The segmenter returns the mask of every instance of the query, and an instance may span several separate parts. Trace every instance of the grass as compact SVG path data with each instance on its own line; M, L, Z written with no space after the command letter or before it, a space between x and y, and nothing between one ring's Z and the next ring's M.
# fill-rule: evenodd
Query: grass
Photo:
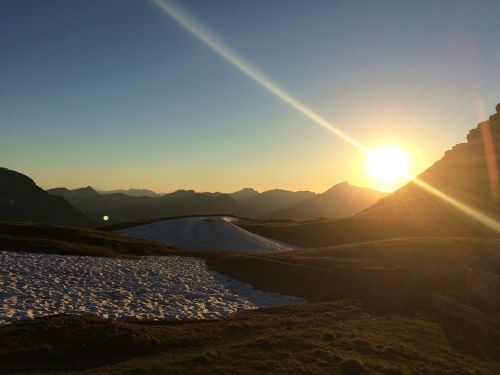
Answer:
M315 220L304 222L289 222L240 220L237 224L244 229L259 235L306 248L329 246L370 241L375 241L396 238L433 237L482 237L499 238L498 234L488 230L466 218L442 214L435 217L430 216L412 217L411 212L407 213L407 218L404 213L397 212L397 216L355 215L350 217L331 220Z
M259 255L245 255L233 254L208 260L209 267L217 271L251 284L263 290L301 296L312 302L319 302L342 298L356 298L364 302L368 308L380 311L412 312L418 309L425 309L429 307L432 292L465 288L465 269L474 261L481 258L500 247L500 240L475 238L403 238L329 247Z
M46 371L60 372L77 371L87 374L126 374L239 373L262 374L270 373L415 374L497 374L500 370L498 343L479 341L477 333L450 321L442 324L426 315L419 314L413 317L397 315L370 315L356 302L344 300L340 301L277 308L241 313L229 319L219 321L154 323L107 321L92 317L56 316L23 323L14 324L0 328L0 373Z

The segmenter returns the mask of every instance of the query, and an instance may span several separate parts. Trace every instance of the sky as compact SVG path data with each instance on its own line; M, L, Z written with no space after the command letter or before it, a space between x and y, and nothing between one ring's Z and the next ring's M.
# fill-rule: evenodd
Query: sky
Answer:
M249 186L261 191L274 188L322 191L342 181L373 188L382 188L365 172L363 153L324 129L250 79L174 21L149 0L0 0L0 165L28 175L44 188L93 186L100 189L147 188L163 193L181 189L230 192ZM328 0L187 0L174 2L231 50L343 132L370 148L392 143L409 151L415 174L425 170L455 144L465 141L466 132L491 115L500 99L500 2L496 0L403 1L373 0L338 1Z

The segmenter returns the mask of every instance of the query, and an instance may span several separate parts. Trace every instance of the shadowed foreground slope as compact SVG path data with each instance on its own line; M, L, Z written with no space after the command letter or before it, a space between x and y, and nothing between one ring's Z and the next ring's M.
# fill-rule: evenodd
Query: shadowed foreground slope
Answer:
M0 327L0 369L4 374L13 371L81 371L87 374L249 373L254 374L277 373L407 374L494 374L499 372L498 349L494 343L478 336L475 332L449 321L445 323L425 315L411 317L394 315L374 316L367 313L355 302L340 301L316 304L275 308L239 314L227 320L184 323L156 323L112 322L90 317L52 317L9 326Z

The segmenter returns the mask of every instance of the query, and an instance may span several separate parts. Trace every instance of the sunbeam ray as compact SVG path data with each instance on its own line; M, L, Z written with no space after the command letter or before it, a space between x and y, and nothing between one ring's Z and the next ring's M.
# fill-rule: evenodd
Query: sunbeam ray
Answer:
M264 88L289 105L303 114L311 120L317 125L322 127L334 134L366 154L371 153L368 148L338 128L294 97L288 93L268 78L222 43L198 22L185 12L171 3L164 0L151 0L163 13L169 16L198 39L247 76L258 83ZM451 197L425 182L413 176L408 176L408 179L414 182L420 187L451 205L471 218L497 232L500 233L500 222L476 209Z

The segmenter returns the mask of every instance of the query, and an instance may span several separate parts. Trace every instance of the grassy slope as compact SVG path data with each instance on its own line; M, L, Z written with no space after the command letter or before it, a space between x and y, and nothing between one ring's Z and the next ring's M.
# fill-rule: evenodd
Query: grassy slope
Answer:
M115 233L73 227L43 224L0 222L0 249L10 251L23 251L75 255L86 255L110 257L128 257L146 255L187 255L194 253L170 247L162 243L123 236Z
M207 263L212 269L251 284L261 289L301 296L312 302L341 298L359 298L372 308L397 311L401 309L412 310L418 307L428 306L432 291L458 289L465 287L465 268L473 261L500 247L500 240L472 238L404 238L330 247L261 255L231 255L211 260Z
M53 317L0 328L0 372L56 371L79 370L89 374L235 373L335 373L358 374L361 367L371 373L394 374L465 374L469 373L494 374L500 372L500 364L495 360L500 354L495 343L478 342L476 333L447 320L442 325L422 315L412 317L397 315L376 316L368 314L357 304L348 300L299 306L283 307L240 314L228 320L186 323L163 323L149 324L129 322L110 322L95 318Z
M404 219L395 219L390 215L380 217L366 214L331 220L318 220L302 222L280 222L276 221L262 222L247 220L242 220L236 223L240 227L253 233L287 243L307 248L328 246L405 237L480 237L499 238L499 235L454 212L449 215L444 215L429 218L421 216L417 218L407 214Z

